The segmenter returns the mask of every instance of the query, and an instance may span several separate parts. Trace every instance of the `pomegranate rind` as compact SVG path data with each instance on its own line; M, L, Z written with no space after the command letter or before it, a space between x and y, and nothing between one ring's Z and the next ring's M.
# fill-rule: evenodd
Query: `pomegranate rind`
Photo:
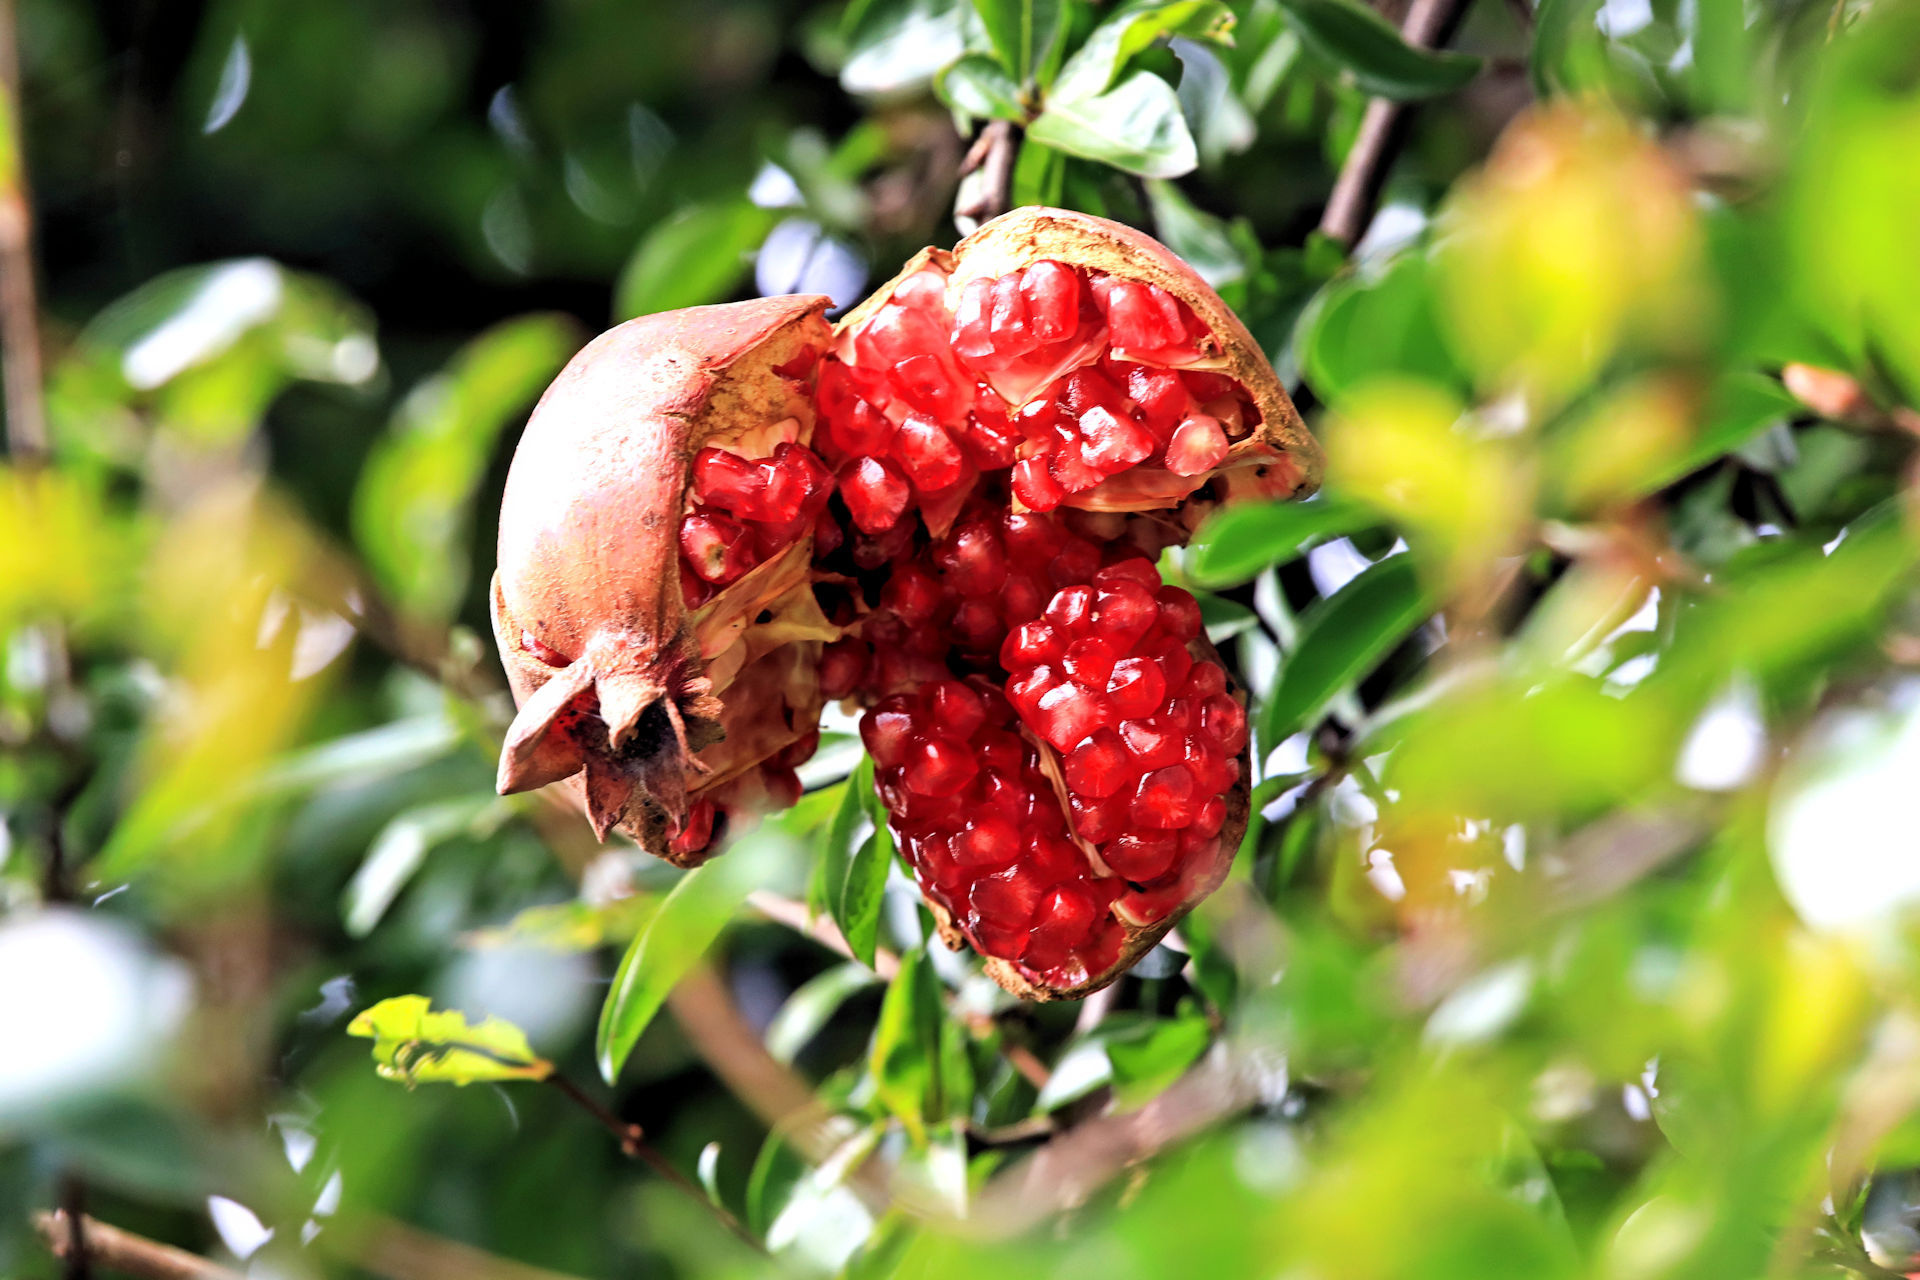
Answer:
M1158 286L1186 305L1209 331L1199 342L1200 359L1177 367L1222 373L1240 384L1263 419L1245 439L1234 442L1219 467L1187 478L1150 466L1132 468L1065 499L1062 505L1095 511L1133 512L1172 508L1217 477L1225 477L1235 498L1306 498L1320 486L1325 455L1304 424L1273 367L1242 321L1192 268L1153 238L1124 224L1074 211L1029 205L988 222L950 249L928 248L913 256L896 276L841 319L835 329L838 345L875 315L907 279L930 267L945 276L950 310L971 280L1000 277L1044 260L1064 262L1082 270Z
M705 850L674 854L668 843L685 819L690 794L738 777L818 726L818 681L796 680L774 709L714 696L785 645L802 665L834 631L811 601L811 535L749 573L690 616L679 591L677 536L693 454L711 442L756 457L784 439L808 444L815 423L808 387L776 370L826 349L831 339L824 296L789 296L665 313L632 320L603 334L578 353L544 394L519 442L504 493L492 603L495 638L519 709L502 753L499 787L504 794L568 779L602 840L617 826L657 855L687 866L704 859ZM752 733L738 732L739 718L755 710L774 713ZM754 636L753 621L765 613L778 620L778 635ZM572 662L557 668L530 651L525 639ZM565 689L541 698L543 688L558 677Z

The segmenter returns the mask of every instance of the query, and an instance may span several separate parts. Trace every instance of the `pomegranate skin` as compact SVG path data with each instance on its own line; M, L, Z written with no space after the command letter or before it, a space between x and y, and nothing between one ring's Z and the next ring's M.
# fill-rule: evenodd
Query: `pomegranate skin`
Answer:
M746 643L747 621L773 606L787 621L780 643L831 638L834 630L792 598L808 591L810 537L801 539L690 615L679 585L677 535L692 458L709 441L750 447L781 434L806 442L814 422L804 383L777 370L826 348L825 297L790 296L641 317L606 332L577 354L540 400L519 443L503 496L493 602L495 637L519 708L502 750L497 786L504 795L571 778L601 840L618 825L650 851L683 863L699 861L705 851L676 856L667 845L686 820L690 789L743 773L759 760L709 760L695 755L721 741L723 706L710 665L728 680L768 646ZM779 740L777 750L816 727L818 707L787 707L780 720L803 722Z

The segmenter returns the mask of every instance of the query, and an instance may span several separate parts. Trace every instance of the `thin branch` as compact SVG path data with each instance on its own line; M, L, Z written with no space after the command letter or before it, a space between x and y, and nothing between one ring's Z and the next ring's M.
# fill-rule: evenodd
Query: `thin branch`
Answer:
M0 129L0 370L4 371L7 446L14 464L20 466L44 465L48 450L37 298L35 285L32 213L21 123L21 101L15 0L0 0Z
M343 1226L323 1232L318 1239L336 1256L359 1270L397 1280L575 1280L573 1276L502 1257L380 1215L357 1215ZM240 1280L231 1273L221 1272L222 1280Z
M64 1262L70 1275L75 1259L146 1280L243 1280L240 1274L187 1251L143 1237L87 1216L71 1217L64 1210L35 1214L33 1227L55 1257Z
M961 164L961 181L954 209L954 222L965 234L982 223L1007 211L1011 205L1011 184L1017 145L1014 126L1007 120L992 120L983 127Z
M708 1196L703 1189L690 1179L647 1142L642 1126L621 1119L565 1076L556 1072L546 1078L568 1098L583 1109L614 1136L625 1155L639 1159L682 1192L713 1214L727 1230L756 1251L765 1253L765 1246L749 1232L731 1212Z
M1358 242L1370 222L1389 168L1404 140L1406 116L1405 105L1378 97L1368 104L1357 134L1338 175L1319 224L1320 232L1348 247ZM1401 30L1407 43L1421 47L1438 47L1444 44L1466 11L1466 0L1414 0Z

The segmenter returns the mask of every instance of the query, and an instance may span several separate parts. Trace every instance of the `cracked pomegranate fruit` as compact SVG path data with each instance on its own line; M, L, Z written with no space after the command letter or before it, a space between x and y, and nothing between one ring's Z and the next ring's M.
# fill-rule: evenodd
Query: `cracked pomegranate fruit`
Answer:
M1222 502L1305 493L1318 481L1319 452L1247 330L1192 271L1149 237L1097 217L1026 208L989 223L950 251L929 249L830 331L821 298L778 298L642 318L605 334L570 363L534 413L508 479L494 596L495 630L520 708L501 757L503 791L571 779L601 837L617 825L654 852L691 866L716 848L727 824L793 801L827 699L865 708L860 730L903 854L950 944L971 943L1003 986L1033 999L1083 995L1111 981L1224 877L1246 820L1247 715L1186 591L1163 583L1155 562Z

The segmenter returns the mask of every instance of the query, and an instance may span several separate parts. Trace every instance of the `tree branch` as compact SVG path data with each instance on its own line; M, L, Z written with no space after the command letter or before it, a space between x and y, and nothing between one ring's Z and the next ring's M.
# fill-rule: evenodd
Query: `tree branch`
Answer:
M243 1280L240 1274L187 1251L117 1228L88 1216L70 1217L65 1210L35 1214L32 1225L54 1255L70 1265L76 1259L147 1280Z
M21 124L16 0L0 0L0 141L0 365L5 381L6 437L9 453L16 466L43 465L48 451L38 313L34 272L32 214Z
M1358 242L1371 221L1389 166L1405 140L1406 106L1388 99L1376 98L1368 104L1357 134L1334 184L1318 228L1322 233L1348 247ZM1402 27L1402 36L1411 44L1421 47L1443 46L1465 13L1466 0L1414 0Z
M1017 146L1013 124L1005 120L992 120L983 127L960 165L961 180L954 209L954 221L964 235L982 223L1007 211L1011 203L1011 183Z

